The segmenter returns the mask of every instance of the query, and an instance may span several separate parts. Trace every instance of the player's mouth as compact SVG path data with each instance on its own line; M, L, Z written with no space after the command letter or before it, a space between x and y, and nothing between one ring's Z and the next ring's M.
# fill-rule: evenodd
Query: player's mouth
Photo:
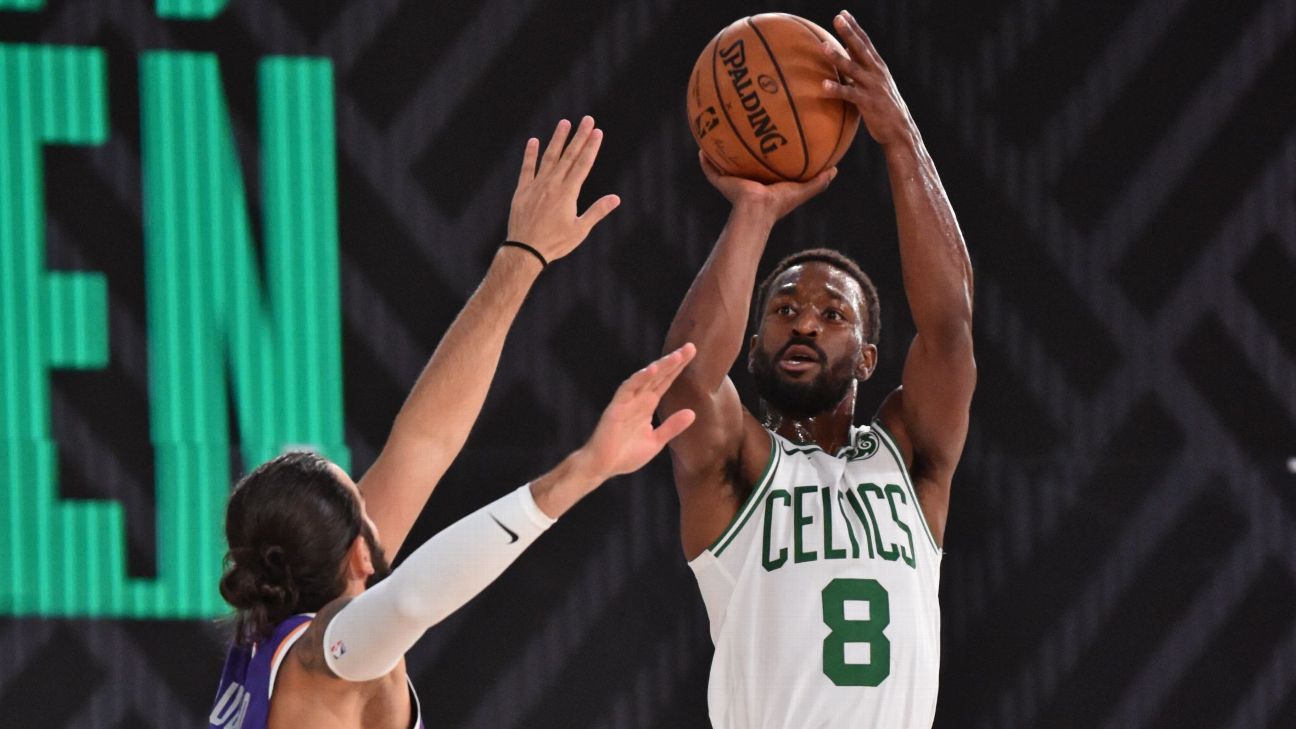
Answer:
M822 356L815 348L805 345L796 344L785 347L778 362L779 368L788 373L802 373L820 367L822 363Z

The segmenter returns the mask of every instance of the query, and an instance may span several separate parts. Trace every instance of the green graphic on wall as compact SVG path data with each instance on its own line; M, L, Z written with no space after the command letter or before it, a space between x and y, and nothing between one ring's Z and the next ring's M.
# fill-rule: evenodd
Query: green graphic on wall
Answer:
M52 438L49 369L103 369L109 360L108 285L102 274L47 271L45 265L42 147L55 144L98 145L108 139L106 59L98 48L0 44L0 254L0 525L5 553L0 556L0 614L164 618L217 616L227 610L216 589L221 568L223 508L230 482L231 433L236 433L243 463L255 464L293 445L315 448L348 467L343 425L332 72L328 60L280 57L263 58L258 71L263 256L258 256L216 57L210 53L145 52L140 61L145 273L148 306L150 426L155 455L157 577L144 579L126 576L124 508L115 501L59 499L56 444Z

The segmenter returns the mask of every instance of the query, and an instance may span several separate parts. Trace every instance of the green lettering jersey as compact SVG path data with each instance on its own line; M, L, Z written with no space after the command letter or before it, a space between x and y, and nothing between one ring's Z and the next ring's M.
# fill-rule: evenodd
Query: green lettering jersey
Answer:
M771 453L764 474L721 537L691 563L707 609L715 648L708 693L710 718L715 729L925 729L933 724L938 686L940 619L938 597L940 553L925 521L895 441L877 424L851 429L849 445L833 456L812 445L799 445L771 432Z

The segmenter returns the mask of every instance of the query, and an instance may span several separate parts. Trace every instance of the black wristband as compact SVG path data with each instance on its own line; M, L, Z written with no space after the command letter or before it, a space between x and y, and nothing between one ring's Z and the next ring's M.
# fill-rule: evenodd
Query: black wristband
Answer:
M535 248L528 244L522 242L510 240L507 240L502 243L502 247L516 247L527 251L536 257L542 265L542 269L547 268L548 262L542 254Z

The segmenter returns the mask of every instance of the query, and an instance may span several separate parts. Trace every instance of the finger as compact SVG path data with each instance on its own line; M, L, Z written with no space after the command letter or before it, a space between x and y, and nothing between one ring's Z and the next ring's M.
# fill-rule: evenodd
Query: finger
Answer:
M615 193L603 197L593 203L583 214L579 216L578 220L584 227L586 234L621 204L621 199Z
M536 163L538 154L539 140L533 137L527 141L524 151L524 156L518 182L519 190L532 180L533 180L536 172Z
M569 174L575 160L586 146L594 130L594 119L587 115L581 119L572 138L563 151L558 164L555 170L555 174L565 177Z
M870 63L880 67L884 65L880 56L866 31L862 27L850 12L843 10L841 14L844 16L851 31L854 37L858 39L859 45L864 58Z
M821 46L827 59L836 67L839 74L858 83L865 83L867 79L867 72L864 67L841 52L838 47L828 42L824 42Z
M655 362L659 366L652 379L645 383L644 392L649 394L658 399L674 380L682 369L683 355L677 350Z
M724 176L724 172L716 165L704 151L699 150L699 162L705 176L714 183L718 178Z
M806 201L823 192L837 175L837 167L832 167L819 173L816 177L802 184L796 195L794 207L801 205Z
M675 412L653 431L653 435L655 446L659 450L689 427L697 419L694 411L690 409L682 409Z
M551 169L560 157L565 142L571 127L569 120L563 119L558 122L541 159L537 175L544 174Z
M577 186L583 185L590 171L599 151L603 137L603 131L596 128L591 132L590 136L567 174L568 179L573 180Z
M614 395L614 399L634 397L643 391L660 369L659 361L655 361L638 370L623 382Z
M852 31L857 35L866 51L879 60L880 58L869 36L856 19L849 11L843 10L841 14L845 17Z
M661 394L666 388L661 384L664 380L668 386L696 353L696 349L690 342L659 358L635 373L620 388L628 393L627 397L636 398L646 393L652 395L654 399L659 399ZM653 402L648 409L655 407Z
M869 53L860 35L853 27L843 11L834 18L834 27L851 57L857 62L865 63L871 59Z
M821 82L825 97L839 99L851 104L859 105L865 98L865 93L859 86L848 84L844 84L827 79Z
M687 343L658 361L663 365L651 384L651 389L653 393L659 396L665 392L672 385L679 375L693 359L696 354L696 347L691 343Z

